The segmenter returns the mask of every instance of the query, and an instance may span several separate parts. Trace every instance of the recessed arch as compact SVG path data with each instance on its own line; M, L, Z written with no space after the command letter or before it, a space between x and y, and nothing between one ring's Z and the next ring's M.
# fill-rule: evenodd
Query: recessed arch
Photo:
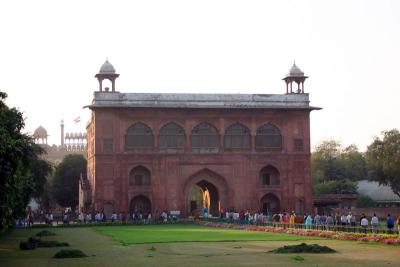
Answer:
M268 213L279 213L280 211L280 200L275 194L271 193L266 193L260 200L260 207L263 213L267 214Z
M189 177L184 184L183 189L184 195L186 199L185 204L185 210L189 215L193 208L200 209L205 207L199 205L201 201L206 205L208 200L209 214L217 214L219 210L222 206L225 209L229 208L228 204L228 185L226 181L222 176L215 172L206 168L201 170L200 170ZM193 198L193 194L202 195L201 198ZM196 206L192 205L194 200L196 202ZM209 199L207 200L207 196Z
M275 167L271 165L268 165L266 166L260 170L259 177L261 186L275 186L280 185L280 175L279 170Z
M169 122L160 128L159 135L159 147L162 149L166 149L170 148L174 149L184 148L185 138L185 132L183 127L178 124L174 122Z
M228 127L225 131L224 142L224 147L227 148L250 148L251 140L251 133L249 128L242 124L238 122L236 122Z
M151 176L150 172L146 167L139 165L131 170L129 173L129 186L138 187L147 186L151 185Z
M266 123L258 128L256 134L256 147L259 148L281 148L282 146L282 138L280 129L278 127L271 123Z
M137 122L129 127L126 132L125 139L125 150L145 149L153 148L153 134L152 130L149 126L142 122Z
M130 202L130 214L136 213L135 214L140 213L145 217L143 218L147 218L148 214L151 214L152 212L151 205L152 207L151 202L149 198L145 196L140 194L132 198Z
M219 146L219 134L217 128L211 124L207 122L202 122L193 128L191 134L191 138L192 148L195 149L201 149L210 150L215 151L213 150L218 150Z

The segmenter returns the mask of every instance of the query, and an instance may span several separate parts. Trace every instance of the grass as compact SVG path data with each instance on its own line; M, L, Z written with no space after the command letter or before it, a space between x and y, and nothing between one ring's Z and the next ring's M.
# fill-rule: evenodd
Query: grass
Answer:
M42 240L61 240L69 243L71 249L79 249L89 257L83 258L57 259L52 258L61 248L43 248L26 251L19 250L19 242L26 240L37 233L37 229L19 229L0 237L0 266L14 267L49 266L68 267L99 266L103 267L122 266L177 266L182 267L191 266L228 266L232 267L241 266L325 266L329 267L356 266L364 267L381 266L398 266L399 247L376 244L369 244L346 241L324 239L316 240L306 240L301 236L287 235L257 232L270 240L258 241L247 240L231 242L168 242L153 244L132 244L124 246L111 235L118 227L105 227L112 230L106 234L93 228L53 228L49 229L57 235L42 237ZM335 249L339 253L325 254L301 254L301 260L296 253L290 254L276 254L267 252L286 245L294 245L299 244L299 240L292 240L295 238L300 239L309 244L317 243L321 245L325 245ZM166 232L177 231L181 234L187 233L189 228L184 226L180 232L175 226L165 225L158 229L158 236ZM240 236L244 239L243 235L233 230L218 229L210 228L222 233L222 237ZM126 231L128 237L139 233L142 228L131 226ZM200 228L196 228L202 233L207 233Z
M312 237L272 233L260 232L231 229L212 228L198 225L180 225L148 225L138 226L100 227L95 227L94 229L99 232L111 236L115 240L123 244L167 243L176 242L225 242L230 241L234 242L241 241L289 241L312 240L321 239L317 237Z

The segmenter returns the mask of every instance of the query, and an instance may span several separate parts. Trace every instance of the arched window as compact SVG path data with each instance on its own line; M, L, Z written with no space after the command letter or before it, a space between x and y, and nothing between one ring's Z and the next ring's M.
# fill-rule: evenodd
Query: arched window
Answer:
M153 146L153 136L151 128L146 125L146 124L139 122L128 128L125 141L125 149L128 150L141 149L145 149L152 148Z
M262 126L257 129L256 142L256 147L259 148L281 148L282 146L282 137L280 131L277 127L272 124L269 123Z
M260 171L260 181L262 186L273 185L279 185L280 183L280 176L279 171L274 167L269 165L265 167Z
M159 135L159 147L162 148L183 148L185 140L184 129L176 123L170 122L162 127L160 130Z
M209 123L204 122L200 124L193 128L192 133L191 140L192 144L192 148L197 149L218 149L219 147L219 137L217 129Z
M239 123L235 123L230 126L226 129L225 134L224 140L225 148L250 148L250 143L251 137L249 128Z
M129 174L129 185L132 186L138 187L143 186L147 186L151 184L150 177L150 173L148 169L142 166L138 166L131 170L131 171Z

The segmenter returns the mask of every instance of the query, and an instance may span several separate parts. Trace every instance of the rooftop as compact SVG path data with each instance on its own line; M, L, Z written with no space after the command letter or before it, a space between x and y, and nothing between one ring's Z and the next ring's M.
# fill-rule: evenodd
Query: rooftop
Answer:
M319 109L321 108L309 106L309 94L175 94L140 93L100 92L94 92L94 97L91 105L86 106L90 108L107 107L136 107L181 108L220 108L239 109L256 108L279 109L303 109L308 110Z

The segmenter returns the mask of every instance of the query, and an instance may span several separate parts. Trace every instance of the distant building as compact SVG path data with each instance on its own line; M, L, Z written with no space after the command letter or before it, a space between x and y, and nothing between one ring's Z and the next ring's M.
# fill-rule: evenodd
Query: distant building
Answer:
M67 133L64 137L64 123L62 120L60 125L61 131L61 145L56 145L54 144L50 146L47 141L48 135L47 131L44 127L40 126L34 131L33 135L34 141L45 149L47 153L43 157L47 160L53 163L57 163L61 162L63 158L67 155L72 154L83 154L86 158L86 150L87 146L86 137L86 133Z
M369 196L371 198L377 203L379 207L400 207L400 197L394 193L390 187L390 186L379 185L379 183L374 181L363 180L358 182L357 187L358 185L357 192L358 194L363 195Z
M320 109L309 105L309 95L304 92L304 82L307 76L294 64L285 78L286 94L169 94L147 93L121 93L116 91L115 81L119 75L107 60L95 76L99 82L99 91L94 93L93 102L88 107L92 110L91 120L87 127L88 153L88 181L81 181L81 194L80 211L103 210L108 217L114 211L120 213L131 213L136 212L157 214L165 210L179 210L184 217L206 208L214 215L221 209L273 212L294 210L299 214L312 211L312 198L310 164L310 111ZM103 88L103 79L111 80L112 88Z

